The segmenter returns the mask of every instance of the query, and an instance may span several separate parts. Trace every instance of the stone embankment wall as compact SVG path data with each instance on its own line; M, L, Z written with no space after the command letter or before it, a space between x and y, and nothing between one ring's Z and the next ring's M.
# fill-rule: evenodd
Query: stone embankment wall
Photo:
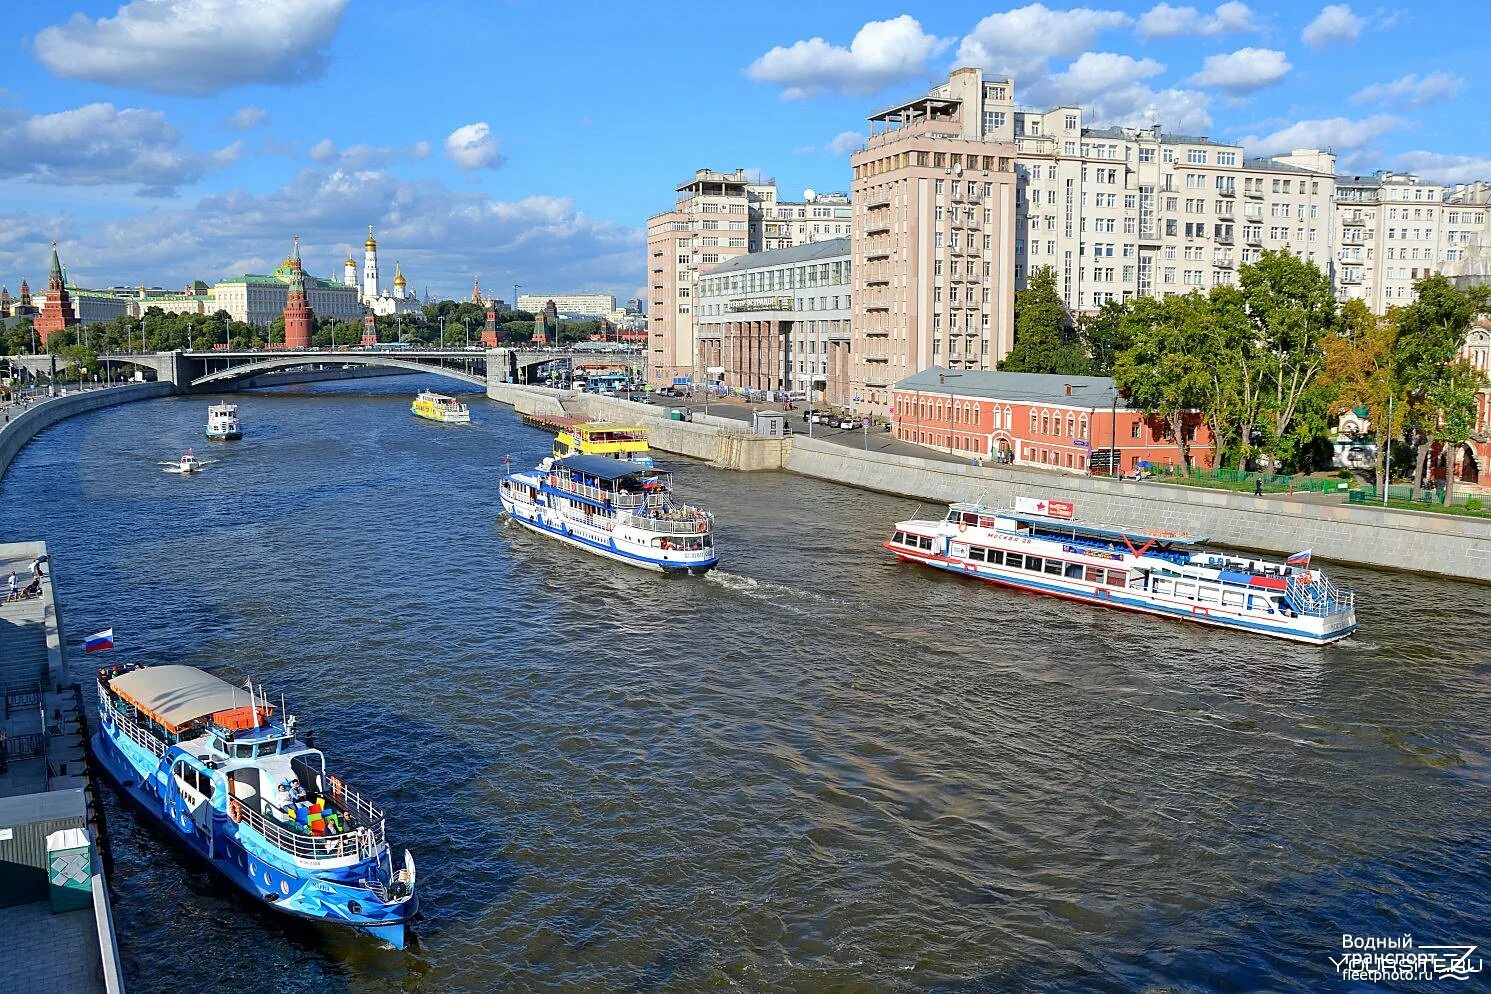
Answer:
M1320 558L1491 583L1491 520L1325 503L1142 482L1129 482L960 464L863 450L799 435L785 440L754 438L743 433L742 422L700 416L690 423L668 421L656 406L588 395L567 398L562 406L558 390L493 384L488 396L526 412L568 414L632 422L649 428L653 448L706 460L723 468L786 470L828 481L941 504L965 499L1006 505L1019 495L1072 501L1083 518L1200 534L1219 544L1281 554L1309 548Z
M18 414L19 408L11 408L11 421L0 429L0 477L2 477L16 454L38 433L49 426L74 415L123 403L172 395L175 391L173 384L161 382L149 382L91 390L44 400Z

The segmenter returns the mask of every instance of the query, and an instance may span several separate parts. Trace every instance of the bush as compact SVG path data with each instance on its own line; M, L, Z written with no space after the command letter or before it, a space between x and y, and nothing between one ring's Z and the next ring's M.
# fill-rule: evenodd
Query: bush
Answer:
M1476 511L1480 511L1484 509L1484 504L1481 498L1477 497L1472 497L1467 500L1465 505L1467 510Z

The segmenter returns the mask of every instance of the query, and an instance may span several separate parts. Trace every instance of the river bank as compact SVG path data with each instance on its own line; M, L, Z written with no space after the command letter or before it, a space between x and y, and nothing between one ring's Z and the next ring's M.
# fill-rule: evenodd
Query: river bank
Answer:
M865 450L800 435L775 440L751 436L742 422L697 414L692 422L671 421L662 409L643 403L508 384L493 384L487 395L524 413L559 414L634 422L649 428L653 447L737 470L778 469L854 487L939 503L972 499L1006 505L1018 497L1043 497L1072 501L1083 518L1201 535L1223 545L1284 555L1306 548L1324 559L1482 582L1491 581L1491 522L1360 506L1321 504L1274 495L1259 497L1243 494L989 466L978 467L941 460Z

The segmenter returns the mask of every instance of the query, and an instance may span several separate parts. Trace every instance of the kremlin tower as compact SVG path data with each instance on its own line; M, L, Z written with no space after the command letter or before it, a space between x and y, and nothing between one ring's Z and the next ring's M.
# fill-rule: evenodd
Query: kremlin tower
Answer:
M0 286L0 318L8 318L12 316L12 309L13 301L8 289L8 287Z
M473 281L473 290L470 302L479 306L483 303L480 293L478 280L474 276Z
M312 314L306 300L304 275L300 258L297 234L294 240L293 252L289 262L291 277L286 305L284 311L284 348L289 349L307 349L311 343Z
M57 251L57 243L53 241L47 298L42 311L35 323L41 345L44 349L49 336L78 323L72 309ZM29 292L23 283L23 299L29 296Z
M355 289L358 287L357 268L349 247L349 253L347 258L344 263L344 284Z
M18 300L13 310L14 316L30 316L35 314L35 310L27 281L23 278L20 284Z
M488 301L485 317L485 324L480 343L489 348L496 348L499 344L497 328L497 321L496 302L494 298Z
M363 300L370 303L379 296L379 279L377 257L377 245L373 232L373 226L369 225L367 238L365 242L365 252L363 272Z

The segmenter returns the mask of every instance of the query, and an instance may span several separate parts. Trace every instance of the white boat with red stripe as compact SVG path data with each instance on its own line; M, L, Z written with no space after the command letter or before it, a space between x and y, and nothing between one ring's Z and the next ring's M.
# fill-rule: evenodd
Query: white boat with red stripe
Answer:
M1035 593L1321 645L1349 637L1357 629L1353 590L1331 582L1323 570L1311 566L1309 552L1299 553L1283 563L1206 550L1201 537L1162 530L1129 528L1079 520L1071 502L1017 497L1014 508L991 508L981 503L955 502L938 520L913 519L899 522L883 547L899 559Z

